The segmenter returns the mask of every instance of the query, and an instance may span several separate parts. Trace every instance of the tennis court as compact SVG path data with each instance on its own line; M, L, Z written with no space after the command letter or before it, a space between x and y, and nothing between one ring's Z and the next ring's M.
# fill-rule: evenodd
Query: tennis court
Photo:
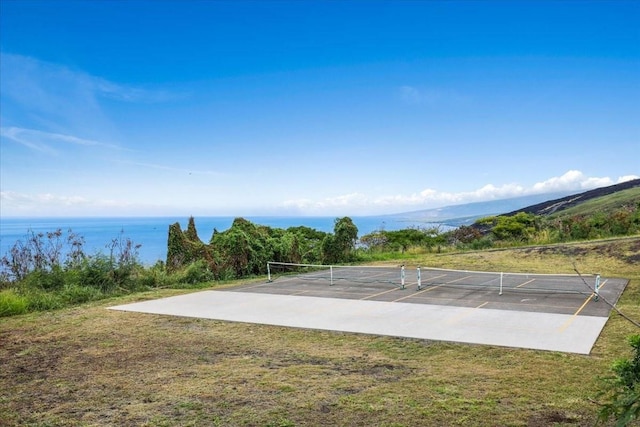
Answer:
M612 304L617 303L629 280L596 276L515 274L418 268L300 266L278 272L273 264L267 281L115 307L111 309L273 325L433 340L589 354L608 318Z

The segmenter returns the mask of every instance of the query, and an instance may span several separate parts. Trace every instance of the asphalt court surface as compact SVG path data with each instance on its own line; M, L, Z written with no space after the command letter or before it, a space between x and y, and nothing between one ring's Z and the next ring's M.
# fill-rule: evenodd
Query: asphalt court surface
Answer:
M416 269L405 269L403 289L402 284L401 270L397 268L349 268L344 270L338 269L331 274L325 271L286 275L274 275L271 282L247 284L225 289L229 291L361 300L410 303L532 312L605 317L609 316L611 308L605 301L615 304L628 284L628 279L600 277L598 301L593 297L596 275L503 274L502 295L500 291L500 273L487 274L479 272L436 269L420 269L420 289L418 289L418 275Z
M210 319L281 326L432 340L584 354L589 354L608 319L611 309L604 299L615 305L628 283L626 279L600 278L600 300L594 300L590 287L595 283L593 276L584 278L587 284L570 276L503 276L503 294L499 295L499 278L462 272L427 270L421 272L419 290L417 275L406 271L403 289L397 272L349 270L349 274L336 272L330 276L318 271L299 276L274 276L270 282L253 283L112 307L112 310ZM551 288L573 289L573 293L550 292Z

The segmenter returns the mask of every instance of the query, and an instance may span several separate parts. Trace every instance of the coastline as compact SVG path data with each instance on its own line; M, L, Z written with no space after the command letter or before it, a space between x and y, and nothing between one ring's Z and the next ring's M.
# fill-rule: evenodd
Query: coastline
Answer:
M85 252L90 255L99 252L104 252L108 243L119 237L131 239L133 243L142 245L138 252L140 261L145 265L153 265L159 260L165 261L166 257L168 230L170 225L178 222L184 231L187 227L189 216L182 217L172 216L150 217L0 217L0 256L4 256L17 241L24 241L30 230L36 233L45 233L60 229L66 234L69 229L85 238ZM381 229L391 231L415 227L427 228L432 227L449 227L439 223L431 223L411 220L398 216L382 215L384 216L357 216L351 217L358 228L359 237ZM324 232L333 232L334 221L338 217L272 216L245 216L244 218L254 223L274 228L286 228L300 226L305 226ZM200 217L194 216L197 231L201 240L208 242L215 229L219 231L228 230L236 216L218 216Z

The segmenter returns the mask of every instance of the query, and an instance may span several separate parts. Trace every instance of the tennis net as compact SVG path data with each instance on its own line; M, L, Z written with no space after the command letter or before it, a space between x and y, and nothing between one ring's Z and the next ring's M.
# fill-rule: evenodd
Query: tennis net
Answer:
M404 289L408 286L417 285L417 292L437 288L456 288L482 292L494 292L500 295L504 293L532 293L553 294L557 293L591 295L598 299L601 277L597 275L520 273L446 269L425 267L409 268L403 266L355 266L287 263L281 262L268 262L267 267L269 283L284 277L307 283L315 281L327 283L332 286L339 283L369 285L383 284Z
M598 275L520 273L506 272L491 272L418 267L416 272L417 278L417 289L422 290L431 287L459 287L487 291L495 291L501 295L506 292L544 293L549 294L557 293L591 295L598 297L601 277Z
M268 281L271 282L282 277L296 278L305 281L322 281L327 282L332 286L340 282L356 284L381 284L395 286L402 289L405 289L406 274L404 266L352 266L338 265L304 264L277 262L267 262Z

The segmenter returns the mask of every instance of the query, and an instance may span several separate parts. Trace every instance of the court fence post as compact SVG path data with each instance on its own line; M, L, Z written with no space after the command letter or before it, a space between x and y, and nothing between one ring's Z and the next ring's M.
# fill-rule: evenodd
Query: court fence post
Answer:
M273 281L271 279L270 268L270 264L271 263L267 262L267 268L268 278L268 282L269 282Z
M503 272L501 272L500 275L500 286L499 295L502 295L503 293Z
M333 286L334 282L333 281L333 266L330 266L330 286Z
M420 267L417 267L417 289L420 290L421 290L421 272Z
M401 288L404 289L405 289L405 267L403 264L401 267Z
M594 300L597 301L599 300L599 294L600 282L601 278L599 273L598 275L597 273L595 281L594 294Z

